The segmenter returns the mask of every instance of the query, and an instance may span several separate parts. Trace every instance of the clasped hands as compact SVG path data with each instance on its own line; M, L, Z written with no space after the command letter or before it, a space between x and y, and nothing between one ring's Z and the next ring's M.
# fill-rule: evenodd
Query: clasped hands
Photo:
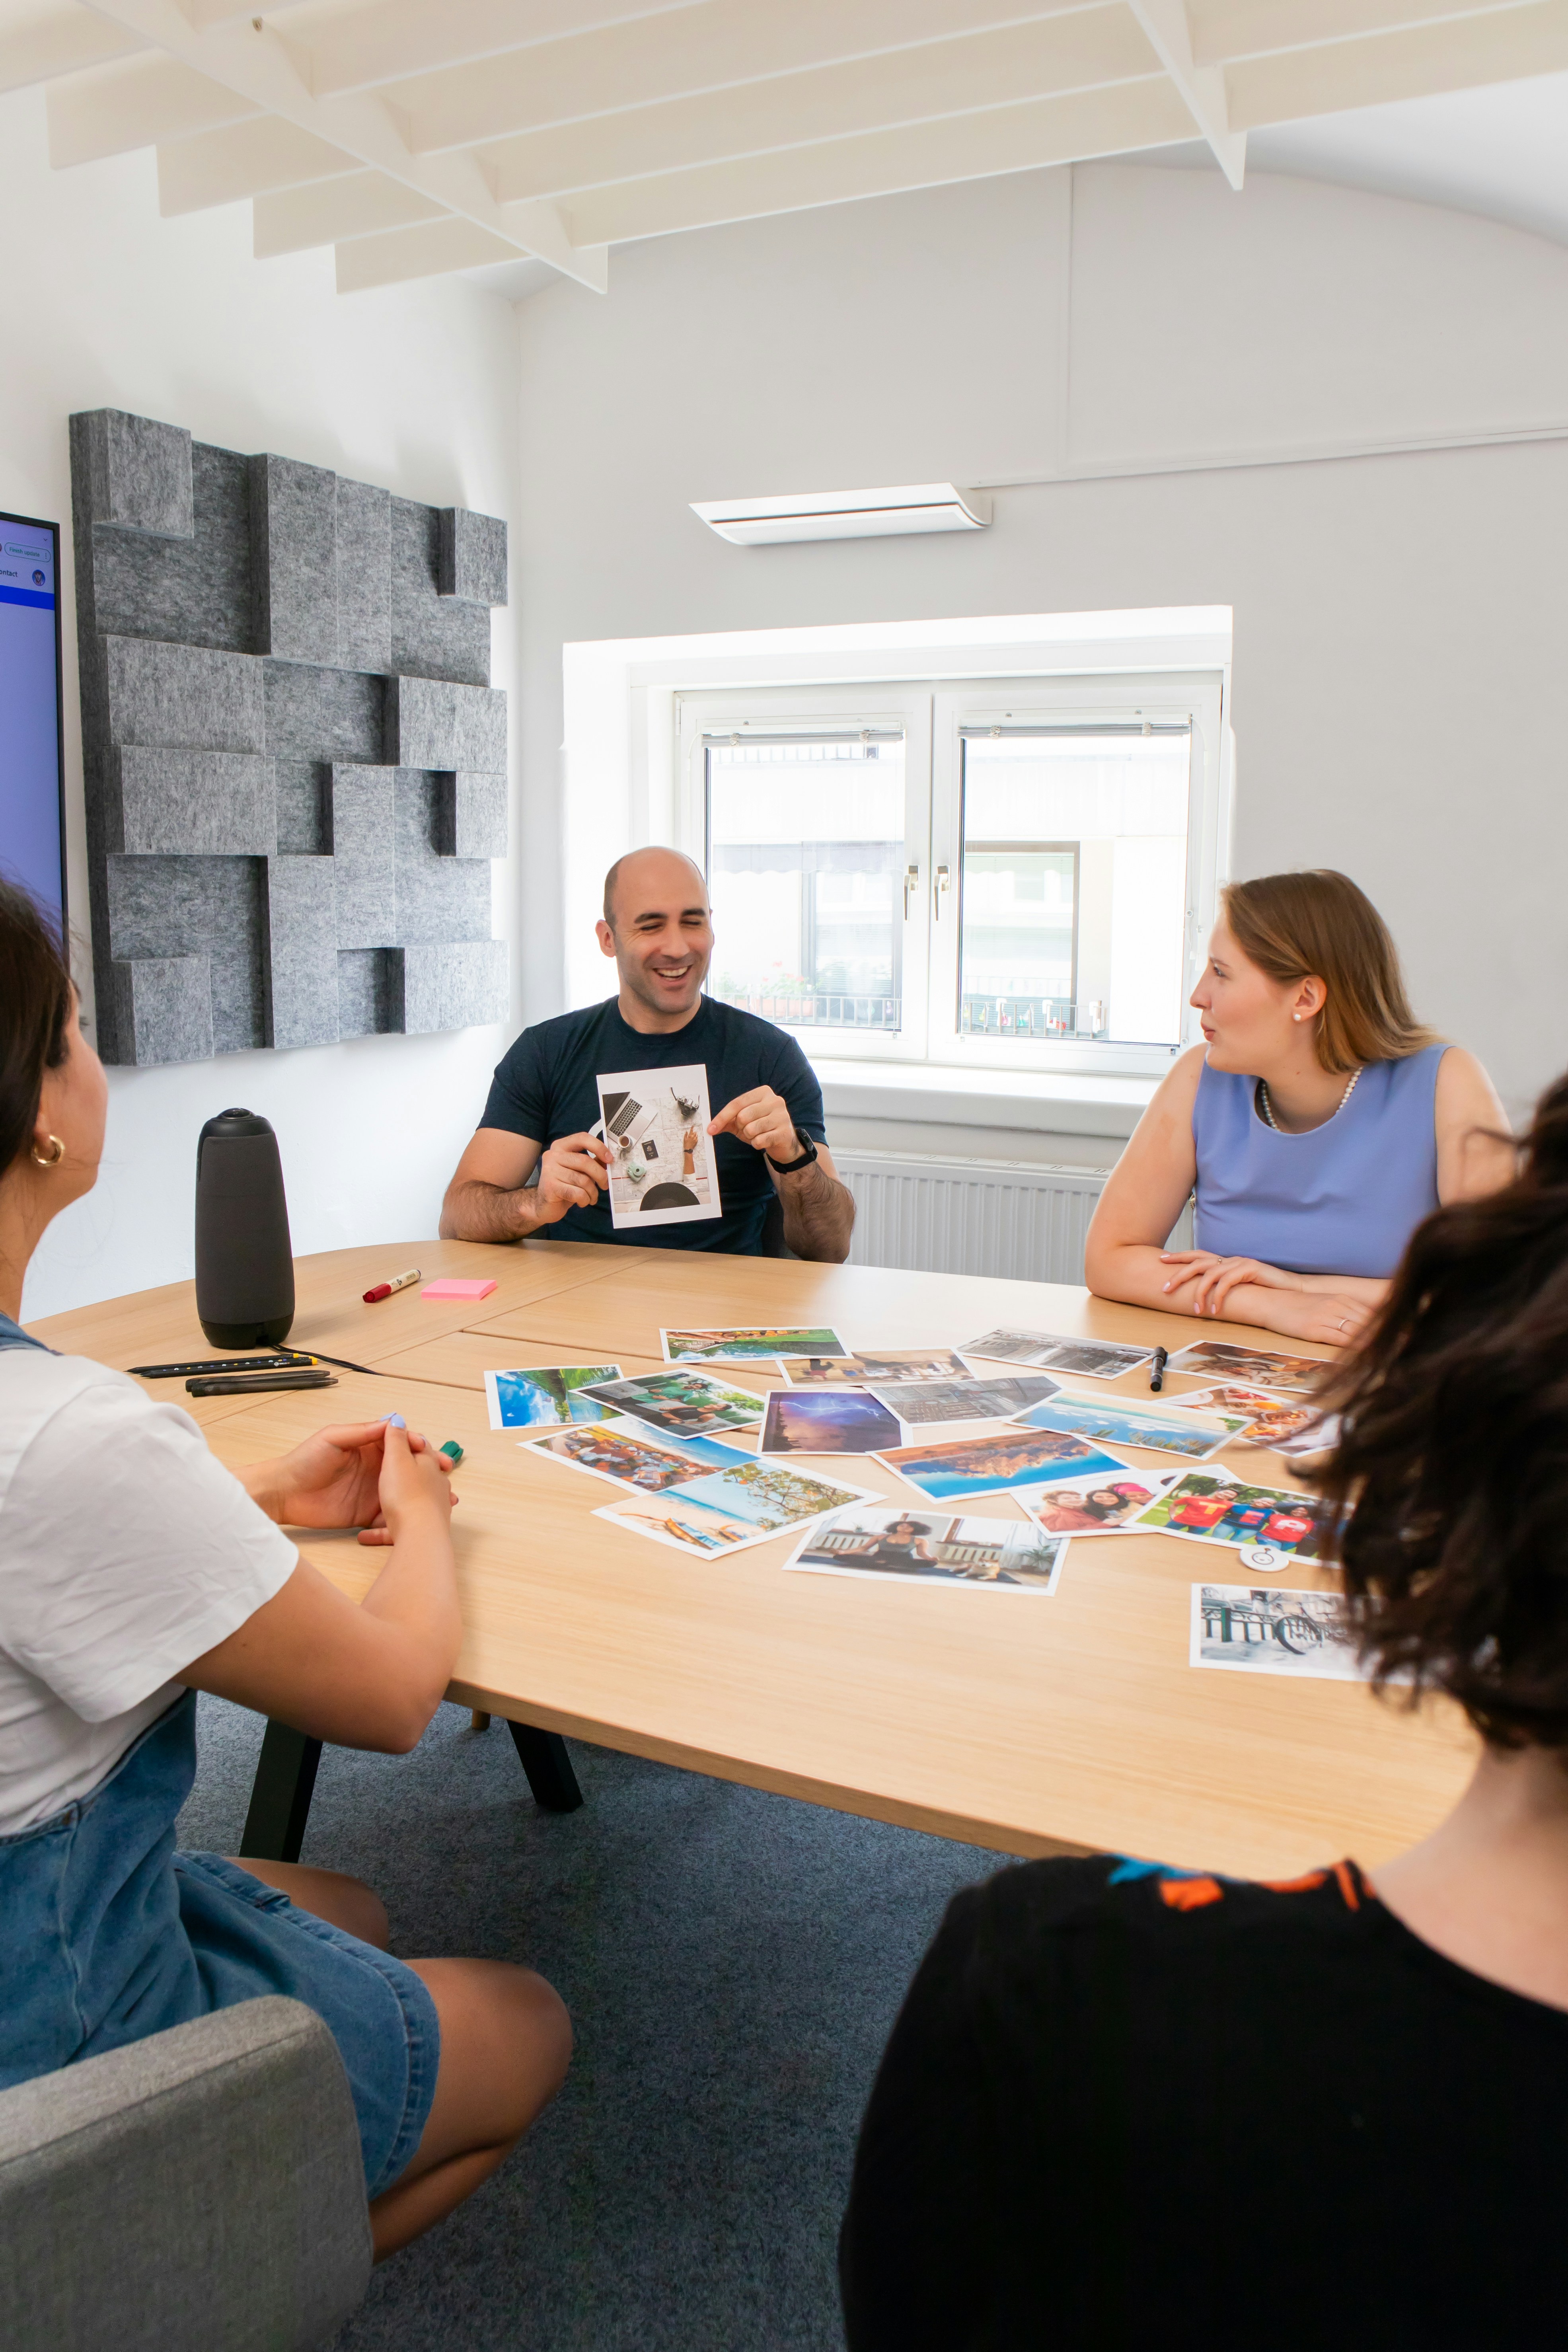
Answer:
M1162 1251L1160 1264L1173 1270L1163 1286L1173 1308L1198 1316L1218 1317L1237 1289L1250 1288L1268 1295L1247 1301L1246 1313L1235 1318L1295 1339L1341 1346L1352 1343L1375 1313L1375 1302L1332 1287L1332 1277L1303 1276L1247 1257L1222 1256L1207 1251Z
M540 1223L553 1223L574 1207L592 1208L607 1187L615 1153L604 1139L581 1132L555 1140L541 1158L534 1206L535 1220ZM782 1163L800 1157L794 1121L787 1103L772 1088L763 1085L731 1100L709 1123L707 1133L714 1137L728 1132ZM689 1128L682 1136L683 1157L696 1149L697 1130Z
M448 1481L452 1464L421 1434L387 1420L355 1424L332 1425L318 1431L286 1455L244 1468L237 1475L257 1505L278 1524L321 1528L358 1528L361 1545L388 1546L426 1513L437 1513L443 1525L458 1501Z

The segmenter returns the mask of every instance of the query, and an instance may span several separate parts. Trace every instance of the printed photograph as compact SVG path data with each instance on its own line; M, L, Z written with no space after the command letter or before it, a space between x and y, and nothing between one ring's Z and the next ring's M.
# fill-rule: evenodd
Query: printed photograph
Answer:
M865 1391L847 1389L818 1392L775 1390L769 1393L759 1454L764 1455L801 1454L870 1454L900 1441L900 1424L891 1412Z
M522 1441L526 1449L640 1492L658 1492L711 1470L752 1464L750 1455L706 1438L656 1436L645 1424L625 1417L590 1428L561 1430L549 1436Z
M721 1206L705 1066L695 1065L596 1076L603 1138L612 1153L608 1190L614 1226L643 1228L717 1218Z
M762 1423L765 1399L748 1390L733 1387L700 1371L672 1370L623 1377L604 1376L587 1393L610 1412L630 1414L658 1429L681 1434L755 1430Z
M697 1362L776 1363L783 1358L845 1359L849 1353L833 1329L749 1327L702 1330L660 1330L661 1345L666 1362Z
M1355 1647L1345 1628L1341 1598L1337 1593L1272 1587L1265 1589L1195 1584L1192 1588L1190 1664L1244 1672L1353 1680L1364 1679Z
M1266 1391L1243 1384L1221 1384L1168 1395L1163 1400L1171 1410L1195 1412L1224 1421L1233 1436L1241 1434L1259 1417L1289 1408L1288 1400Z
M662 1496L656 1502L633 1499L595 1508L594 1517L697 1558L716 1558L769 1540L769 1534L677 1492Z
M768 1462L745 1458L737 1466L690 1478L680 1488L679 1501L698 1503L765 1535L773 1535L853 1503L879 1500L866 1490Z
M874 1381L905 1382L963 1379L970 1370L957 1353L950 1349L887 1349L871 1351L858 1349L837 1358L817 1355L782 1359L782 1368L787 1381L794 1386L860 1385Z
M1128 1532L1132 1522L1179 1473L1164 1475L1125 1474L1114 1480L1015 1489L1018 1500L1024 1504L1043 1531L1053 1534L1090 1536Z
M1068 1546L1065 1537L1047 1537L1030 1522L884 1509L842 1511L809 1531L785 1567L824 1573L920 1582L942 1581L998 1589L1026 1590L1047 1596L1054 1592Z
M1019 1414L1026 1426L1068 1431L1102 1444L1139 1447L1195 1461L1207 1460L1231 1440L1233 1433L1224 1422L1204 1422L1190 1414L1166 1412L1121 1398L1099 1400L1060 1394Z
M1330 1451L1338 1444L1341 1428L1341 1416L1331 1413L1323 1415L1309 1414L1306 1426L1298 1432L1271 1441L1276 1450L1290 1459L1310 1459Z
M883 1450L877 1458L931 1500L959 1499L989 1493L1041 1489L1070 1482L1088 1491L1097 1490L1127 1475L1129 1465L1074 1434L1055 1432L1011 1431L987 1436Z
M1139 1531L1155 1530L1184 1538L1235 1548L1246 1554L1246 1566L1266 1570L1285 1565L1289 1559L1315 1562L1322 1557L1322 1532L1317 1498L1293 1491L1250 1484L1215 1472L1186 1474L1137 1517Z
M963 1356L1023 1364L1032 1368L1096 1378L1113 1379L1150 1360L1153 1350L1093 1339L998 1328L959 1349Z
M1200 1342L1170 1356L1166 1370L1173 1374L1205 1376L1215 1381L1232 1381L1295 1392L1310 1392L1331 1367L1323 1360L1211 1339Z
M1282 1405L1259 1415L1241 1432L1239 1442L1249 1446L1312 1454L1328 1450L1334 1441L1321 1433L1328 1424L1321 1414L1310 1406L1293 1407Z
M954 1381L868 1382L869 1391L906 1425L943 1423L1014 1419L1058 1392L1060 1384L1046 1376L984 1377L967 1375Z
M602 1422L614 1412L588 1392L595 1384L619 1379L621 1367L607 1365L487 1370L484 1376L490 1426L493 1430Z

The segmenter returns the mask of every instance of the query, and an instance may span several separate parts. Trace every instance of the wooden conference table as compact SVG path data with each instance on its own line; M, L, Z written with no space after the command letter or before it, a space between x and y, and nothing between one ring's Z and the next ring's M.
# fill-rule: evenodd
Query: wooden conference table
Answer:
M591 1517L617 1489L519 1450L517 1433L490 1432L482 1380L485 1368L615 1361L629 1373L659 1363L661 1326L833 1324L850 1346L958 1345L1002 1325L1181 1347L1199 1334L1192 1319L1118 1307L1062 1286L543 1241L510 1248L424 1241L321 1255L297 1262L298 1313L289 1341L374 1368L323 1391L190 1401L178 1381L147 1385L195 1412L216 1456L235 1467L284 1451L318 1425L399 1411L434 1441L463 1444L454 1527L466 1633L450 1697L512 1721L536 1796L568 1806L576 1790L551 1786L569 1737L1017 1855L1106 1848L1241 1874L1284 1875L1348 1853L1371 1865L1434 1826L1464 1784L1474 1746L1457 1714L1433 1706L1415 1717L1352 1683L1194 1670L1187 1664L1192 1583L1248 1580L1220 1550L1148 1535L1074 1542L1055 1595L780 1572L795 1536L712 1561L694 1560ZM117 1366L211 1355L195 1318L192 1285L179 1284L71 1312L32 1326L48 1344ZM498 1286L482 1302L423 1301L416 1287L367 1308L360 1294L391 1269L416 1262L426 1274L486 1275ZM349 1534L302 1537L301 1548L344 1591L362 1596L380 1563ZM250 1839L252 1853L297 1852L314 1759ZM867 1459L805 1458L802 1465L907 1502L911 1491ZM1278 1455L1242 1455L1254 1479L1295 1483ZM272 1727L273 1764L295 1770L303 1741ZM723 1379L763 1390L776 1375L721 1366ZM1102 1386L1147 1398L1146 1371ZM1328 1584L1317 1571L1293 1565L1278 1582ZM986 1516L1020 1516L1011 1498L973 1505ZM1224 1324L1224 1337L1268 1344L1268 1336Z

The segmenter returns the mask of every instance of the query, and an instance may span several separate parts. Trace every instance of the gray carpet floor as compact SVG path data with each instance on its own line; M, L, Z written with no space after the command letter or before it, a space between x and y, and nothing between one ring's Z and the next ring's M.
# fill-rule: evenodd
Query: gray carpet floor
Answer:
M504 1725L476 1735L465 1711L445 1706L410 1758L325 1751L301 1861L353 1872L375 1886L390 1911L393 1949L405 1955L472 1954L529 1962L553 1982L573 2012L577 2053L564 2093L510 2162L447 2223L376 2271L366 2303L338 2339L340 2352L816 2352L842 2346L833 2257L859 2114L901 1993L952 1892L997 1866L997 1856L590 1748L572 1748L587 1803L565 1817L535 1808ZM263 1727L242 1709L203 1698L199 1775L179 1833L186 1846L236 1852Z

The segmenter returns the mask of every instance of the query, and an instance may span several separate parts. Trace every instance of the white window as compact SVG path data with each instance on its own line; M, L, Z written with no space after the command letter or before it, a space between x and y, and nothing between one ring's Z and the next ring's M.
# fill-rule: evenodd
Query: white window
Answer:
M680 840L709 874L717 941L709 991L791 1029L816 1057L857 1057L1001 1069L1156 1073L1198 1033L1187 1004L1220 880L1221 677L1201 674L780 689L676 695Z

